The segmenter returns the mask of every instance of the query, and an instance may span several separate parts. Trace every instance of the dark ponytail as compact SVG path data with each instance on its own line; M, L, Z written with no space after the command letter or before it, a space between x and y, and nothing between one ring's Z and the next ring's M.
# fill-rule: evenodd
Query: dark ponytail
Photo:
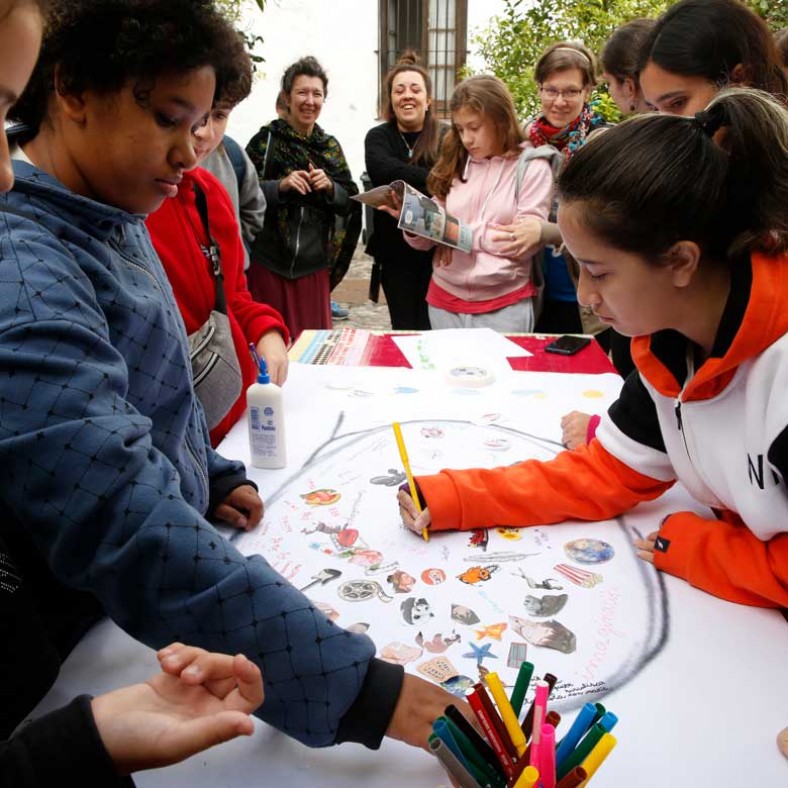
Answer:
M632 252L658 263L677 241L695 240L708 258L725 261L744 251L760 250L768 254L788 251L788 110L769 94L751 89L732 88L718 93L705 110L694 117L648 114L633 118L593 138L569 161L559 179L558 190L561 201L583 203L583 223L594 235L620 249Z

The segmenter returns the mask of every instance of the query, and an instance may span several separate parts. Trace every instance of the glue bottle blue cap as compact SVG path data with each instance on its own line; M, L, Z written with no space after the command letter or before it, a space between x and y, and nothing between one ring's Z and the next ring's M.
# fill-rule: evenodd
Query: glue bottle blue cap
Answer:
M262 384L268 384L271 382L266 363L264 358L260 357L259 360L259 370L257 379L257 383Z

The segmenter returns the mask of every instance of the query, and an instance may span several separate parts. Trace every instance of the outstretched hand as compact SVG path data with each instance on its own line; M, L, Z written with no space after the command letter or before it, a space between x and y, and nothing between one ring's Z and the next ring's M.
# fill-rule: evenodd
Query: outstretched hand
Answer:
M262 703L264 696L261 673L258 667L242 655L231 656L213 653L176 643L159 652L158 657L163 671L144 683L132 685L94 698L91 704L98 731L106 749L120 774L170 765L208 748L241 735L251 735L254 725L249 716Z

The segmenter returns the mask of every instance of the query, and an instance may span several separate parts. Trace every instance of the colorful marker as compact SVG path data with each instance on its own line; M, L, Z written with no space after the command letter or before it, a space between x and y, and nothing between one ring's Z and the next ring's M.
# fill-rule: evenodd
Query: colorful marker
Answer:
M258 372L261 370L261 362L255 344L250 342L249 345L250 352Z
M541 727L541 741L539 749L540 759L540 764L538 768L540 773L541 788L555 788L556 784L555 741L555 727L545 723Z
M540 777L539 771L534 767L529 765L524 769L515 783L514 783L513 788L534 788L538 784Z
M548 683L543 680L537 680L535 688L535 699L533 705L533 735L531 740L530 763L539 769L541 760L540 746L541 748L542 727L544 724L546 716L546 706L548 697L549 687Z
M496 672L489 672L486 677L486 683L492 695L504 724L519 757L524 754L526 747L525 737L520 727L517 717L510 703L499 677Z
M441 717L445 721L452 736L460 750L463 762L467 765L468 770L475 776L482 777L481 782L495 784L507 782L503 773L497 769L497 760L493 754L493 762L486 761L471 741L460 728L449 717Z
M586 703L578 713L572 725L567 733L559 743L556 752L556 762L559 769L564 761L574 749L590 727L595 717L597 710L593 703Z
M557 728L561 720L561 715L554 710L549 710L545 719L545 723L555 728ZM530 763L530 745L529 743L521 760Z
M561 779L576 766L581 765L607 732L600 721L590 729L577 746L557 767L558 778Z
M510 700L511 705L515 715L519 718L524 700L534 671L534 666L531 662L525 661L519 667L518 674Z
M431 750L441 762L445 769L460 788L478 788L479 783L460 762L441 738L436 735L429 740L429 746Z
M521 726L527 740L532 737L534 708L533 704L526 715ZM557 680L557 679L553 674L547 673L542 680L548 683L548 698Z
M582 767L587 773L587 779L580 785L585 785L594 775L603 762L615 746L617 742L617 738L610 733L605 733L597 745L582 763Z
M470 742L486 763L490 765L504 775L494 751L487 742L477 731L457 707L453 705L449 705L445 710L446 717L454 723L465 735Z
M482 685L477 683L472 691L465 697L468 702L494 751L497 758L507 777L511 779L514 775L515 769L513 758L508 752L501 737L501 730L505 735L505 729L500 719L494 709Z
M557 784L556 788L577 788L586 780L587 776L585 770L581 765L573 769L562 779Z

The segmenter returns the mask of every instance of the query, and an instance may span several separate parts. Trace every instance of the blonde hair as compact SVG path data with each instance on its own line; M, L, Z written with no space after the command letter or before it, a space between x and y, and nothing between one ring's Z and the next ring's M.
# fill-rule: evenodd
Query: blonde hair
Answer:
M500 145L505 154L516 152L520 144L526 139L517 116L513 100L505 84L497 77L490 75L478 75L467 78L457 86L451 98L449 107L452 114L464 108L469 109L492 120L498 133ZM446 197L455 177L463 181L463 172L467 162L468 154L453 123L444 137L439 158L428 178L428 188L432 194L442 199Z

